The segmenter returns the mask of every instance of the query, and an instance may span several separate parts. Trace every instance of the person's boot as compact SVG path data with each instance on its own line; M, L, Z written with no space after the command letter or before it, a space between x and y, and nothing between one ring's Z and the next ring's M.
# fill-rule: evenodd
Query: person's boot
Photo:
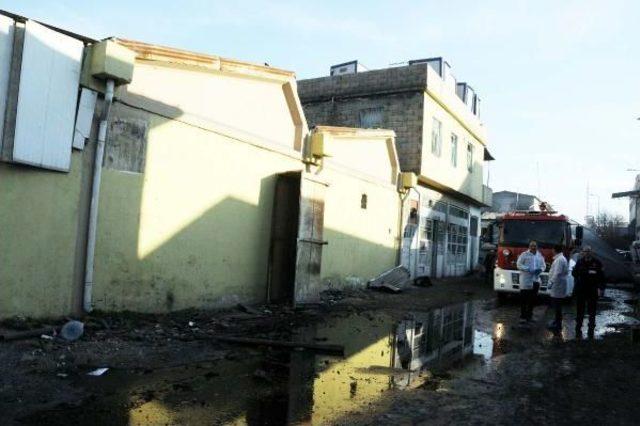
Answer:
M575 332L576 341L577 340L581 340L583 336L581 327L576 327Z
M588 329L588 338L590 339L594 339L594 328L596 327L591 327L591 325Z

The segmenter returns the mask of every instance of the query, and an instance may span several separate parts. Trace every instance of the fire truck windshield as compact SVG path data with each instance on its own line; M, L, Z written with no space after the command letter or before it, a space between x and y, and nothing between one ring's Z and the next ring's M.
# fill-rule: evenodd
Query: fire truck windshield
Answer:
M539 246L544 246L549 247L558 244L564 244L565 240L565 223L561 221L539 221L517 220L503 221L503 230L500 241L501 245L508 246L527 246L532 240L537 242Z

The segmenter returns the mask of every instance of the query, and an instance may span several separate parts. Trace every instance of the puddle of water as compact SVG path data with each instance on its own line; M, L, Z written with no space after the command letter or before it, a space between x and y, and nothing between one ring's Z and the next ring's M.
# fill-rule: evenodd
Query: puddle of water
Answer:
M318 355L305 351L240 351L242 359L167 369L146 374L124 371L111 370L104 376L94 378L78 377L77 384L91 390L97 397L85 401L78 407L61 407L23 419L28 424L91 424L95 425L202 424L262 424L271 425L304 423L323 424L339 422L346 414L363 413L386 401L389 390L410 389L423 382L416 379L427 369L442 368L471 359L472 353L489 361L518 346L525 347L533 342L559 339L545 328L546 318L551 319L551 311L544 306L537 307L535 313L538 323L526 331L516 328L519 311L517 304L490 310L479 309L480 305L470 302L427 311L405 314L400 319L389 314L367 312L340 317L329 317L325 322L292 331L296 339L345 345L345 358ZM598 337L616 330L615 324L638 324L636 320L623 314L633 308L623 302L630 297L627 292L608 291L611 301L599 306L596 333ZM564 326L560 339L572 339L575 323L573 307L566 306Z
M493 355L493 349L494 343L492 334L479 330L474 330L474 342L473 353L482 356L486 360L491 359Z
M105 376L94 378L78 377L78 384L94 391L100 398L87 401L78 407L62 407L24 419L26 424L128 424L243 424L334 423L348 413L367 412L373 404L384 401L386 392L392 389L409 389L421 383L417 379L427 367L444 368L453 363L461 362L474 352L474 325L475 309L473 302L422 312L414 312L399 320L388 314L365 313L329 318L326 322L295 331L297 338L308 341L323 341L345 345L345 358L316 355L306 351L247 351L242 360L225 361L212 365L196 365L141 374L124 371L110 370Z

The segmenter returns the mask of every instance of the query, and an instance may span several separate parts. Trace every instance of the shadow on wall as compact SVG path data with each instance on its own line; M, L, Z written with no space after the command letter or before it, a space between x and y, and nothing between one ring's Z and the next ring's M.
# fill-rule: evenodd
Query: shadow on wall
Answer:
M237 141L216 133L125 106L115 109L111 127L118 125L119 132L112 132L110 138L112 159L108 153L101 192L93 299L96 309L116 311L129 310L148 312L172 311L192 307L213 308L230 306L238 302L257 303L266 301L272 211L277 174L303 167L300 161ZM330 251L334 240L344 250L345 274L350 273L348 260L354 256L364 258L395 257L395 249L340 232L324 228ZM372 270L370 276L376 275L383 270Z
M108 310L131 310L152 312L176 310L191 307L212 308L229 306L239 302L254 303L264 302L266 298L273 192L275 176L270 176L261 180L259 202L257 206L235 198L226 198L202 214L157 248L141 258L138 256L140 228L140 212L118 208L111 213L107 223L101 223L100 257L96 264L97 274L100 280L94 292L94 302L98 308ZM361 259L373 259L395 258L395 249L326 228L325 235L330 251L332 243L340 243L344 265L337 265L348 276L362 276L362 271L349 270L349 265ZM112 185L112 190L104 189L102 203L118 206L127 201L118 198L118 185ZM381 264L371 261L371 277L383 271L375 269ZM344 284L340 277L329 278L334 288Z
M260 201L258 206L237 199L227 198L219 202L198 217L157 248L143 256L139 256L141 225L140 201L137 210L109 209L108 217L101 224L100 252L101 256L96 265L99 282L94 292L94 302L99 309L114 310L131 310L153 312L168 311L190 307L216 307L230 305L241 300L245 302L263 301L266 291L266 277L268 253L269 216L263 214L270 202L264 199L265 185L270 186L263 181L260 186ZM107 205L120 206L122 201L118 192L118 184L104 189L101 202ZM142 195L142 187L138 186L138 196ZM179 210L181 205L176 205L174 209ZM128 176L118 176L115 180Z

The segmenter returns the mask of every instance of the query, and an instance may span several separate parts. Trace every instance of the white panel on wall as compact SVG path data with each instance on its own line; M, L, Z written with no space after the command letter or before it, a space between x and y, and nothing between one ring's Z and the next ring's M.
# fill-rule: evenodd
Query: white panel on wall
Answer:
M0 145L2 140L8 88L10 72L13 47L13 40L15 25L13 20L4 16L0 16Z
M97 98L97 92L86 88L82 88L77 112L73 142L73 148L80 149L80 150L84 149L85 141L90 135Z
M69 170L80 74L83 49L84 45L81 41L64 35L31 21L27 21L26 26L20 77L13 155L13 161L55 170L65 171Z

